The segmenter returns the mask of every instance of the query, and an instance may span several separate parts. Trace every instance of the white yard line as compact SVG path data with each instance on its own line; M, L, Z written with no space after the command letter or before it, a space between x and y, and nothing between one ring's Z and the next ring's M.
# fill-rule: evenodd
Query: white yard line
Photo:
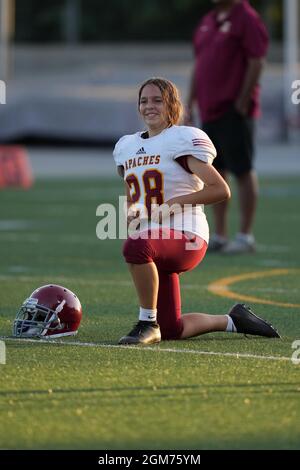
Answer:
M20 338L15 338L4 336L0 336L1 340L41 344L55 344L75 346L86 347L92 347L112 349L129 349L143 351L175 353L199 355L205 355L227 357L232 357L237 359L244 358L259 360L286 361L291 361L291 357L279 356L267 356L239 353L230 353L207 351L184 349L167 348L143 346L126 346L105 344L90 342L68 341L64 342L59 340L39 340Z

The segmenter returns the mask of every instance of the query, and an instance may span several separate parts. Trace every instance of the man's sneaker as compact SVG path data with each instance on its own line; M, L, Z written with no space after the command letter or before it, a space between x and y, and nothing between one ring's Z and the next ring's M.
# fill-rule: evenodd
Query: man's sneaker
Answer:
M221 249L222 253L229 254L236 254L251 253L255 252L255 240L253 236L254 235L247 234L237 233L235 239L230 242L227 244Z
M226 246L228 242L228 240L224 237L220 236L216 234L213 234L210 238L208 247L208 251L211 252L219 252L223 250Z
M120 339L118 344L150 344L157 343L161 341L161 336L160 329L159 325L155 322L143 321L139 321L134 327L128 334L129 335L124 336Z
M262 336L267 337L280 338L280 336L273 326L268 323L254 314L249 307L244 304L235 304L232 308L228 314L231 318L236 328L238 333L242 333L246 334Z

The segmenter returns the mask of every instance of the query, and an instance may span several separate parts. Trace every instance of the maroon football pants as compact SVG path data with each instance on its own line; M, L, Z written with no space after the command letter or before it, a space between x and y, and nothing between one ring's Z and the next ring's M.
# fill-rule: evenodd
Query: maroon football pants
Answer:
M162 238L166 235L166 229L160 229L144 232L145 239L141 236L136 239L129 237L124 244L123 250L123 254L127 263L136 264L143 264L154 262L157 267L159 275L159 287L157 309L157 318L161 331L162 339L179 339L183 330L183 323L181 317L181 302L179 274L193 269L201 262L206 253L207 245L205 241L201 238L192 234L186 234L172 230L168 230L169 238L167 239Z

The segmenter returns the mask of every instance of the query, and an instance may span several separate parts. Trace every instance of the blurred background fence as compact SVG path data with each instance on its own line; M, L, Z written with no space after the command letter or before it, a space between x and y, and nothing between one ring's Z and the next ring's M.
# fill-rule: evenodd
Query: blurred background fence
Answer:
M136 93L139 82L150 76L164 76L176 82L185 100L193 61L192 38L193 32L202 15L211 8L211 0L84 0L25 0L0 0L1 19L0 79L6 82L6 105L0 105L0 142L49 141L74 143L111 144L121 135L134 132L141 127L136 111ZM288 135L288 127L292 127L297 135L299 128L299 106L286 105L292 92L290 82L286 80L287 56L295 62L293 75L289 69L289 79L300 79L297 53L299 8L299 0L252 0L251 4L260 12L269 30L271 42L267 65L262 80L262 98L263 116L258 125L257 132L259 142L283 141Z

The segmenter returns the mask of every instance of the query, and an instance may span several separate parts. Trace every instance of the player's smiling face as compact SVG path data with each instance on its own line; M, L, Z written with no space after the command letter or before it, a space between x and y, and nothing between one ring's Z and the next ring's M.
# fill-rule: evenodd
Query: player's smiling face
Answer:
M167 111L166 104L163 99L162 94L160 90L157 86L152 84L148 84L143 88L140 99L139 106L139 111L148 129L149 135L150 137L158 134L164 129L168 126Z

